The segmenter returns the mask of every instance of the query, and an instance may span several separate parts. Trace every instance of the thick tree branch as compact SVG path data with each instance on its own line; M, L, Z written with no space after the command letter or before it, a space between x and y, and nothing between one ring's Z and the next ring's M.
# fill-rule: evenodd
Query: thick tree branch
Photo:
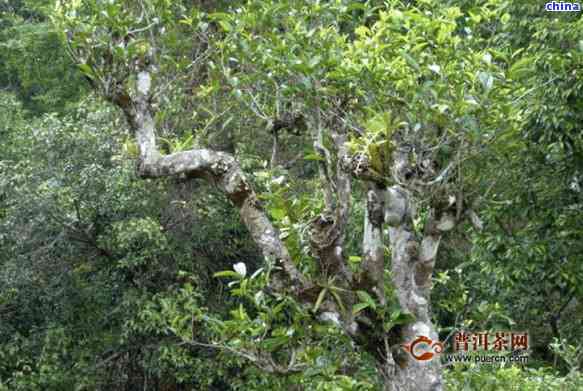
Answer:
M310 287L305 278L297 269L286 248L280 239L277 229L273 226L259 202L255 193L236 160L231 154L205 149L197 149L162 156L157 149L154 118L149 103L151 80L148 72L143 71L138 74L138 82L136 94L132 99L125 99L126 95L120 95L113 97L112 101L122 108L136 137L140 153L139 156L138 173L142 178L154 178L177 175L182 175L192 178L203 178L213 183L222 190L232 203L239 208L240 214L253 239L267 259L274 260L284 271L291 284L281 280L276 282L280 288L288 287L297 293Z

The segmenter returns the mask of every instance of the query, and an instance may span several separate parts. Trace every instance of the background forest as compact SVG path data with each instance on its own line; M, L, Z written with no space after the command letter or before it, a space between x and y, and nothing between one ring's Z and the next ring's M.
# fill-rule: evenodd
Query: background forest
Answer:
M449 346L456 331L529 331L530 345L528 365L444 364L433 369L443 374L442 388L454 390L582 390L583 382L583 21L580 12L545 12L543 1L468 0L376 1L322 0L170 1L160 0L106 1L0 0L0 390L387 390L394 386L370 344L397 338L421 315L405 309L392 264L399 256L396 229L385 212L383 224L373 225L375 196L397 184L413 194L415 209L405 227L422 243L412 251L434 250L428 276L432 289L426 321ZM151 112L161 159L189 151L220 151L235 158L259 204L288 252L291 263L307 281L301 291L290 266L269 258L249 226L260 219L223 184L206 171L152 178L141 133ZM341 260L322 243L335 231L334 246L343 250ZM436 244L426 234L439 207ZM407 162L408 171L400 173L400 158Z

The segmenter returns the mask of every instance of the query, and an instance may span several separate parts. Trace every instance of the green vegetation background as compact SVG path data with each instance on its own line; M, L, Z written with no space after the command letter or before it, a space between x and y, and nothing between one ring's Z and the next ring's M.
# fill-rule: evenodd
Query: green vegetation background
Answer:
M247 314L236 313L249 299L233 294L227 281L213 275L243 261L250 274L262 266L262 259L231 205L209 185L177 178L148 183L134 176L134 152L123 116L92 93L85 75L67 56L67 49L49 19L54 6L52 1L3 0L0 9L0 390L277 390L306 389L328 390L379 389L372 361L352 348L350 341L330 325L317 325L310 337L318 343L304 372L284 377L262 373L242 357L184 341L209 341L218 335L228 339L243 329ZM512 109L520 112L522 127L502 134L491 149L481 151L468 171L468 191L488 195L479 209L486 228L480 232L466 226L449 237L441 250L432 303L443 338L459 327L477 330L529 330L532 348L528 366L458 366L447 368L446 382L451 390L583 390L581 367L583 360L583 114L583 28L578 15L545 15L542 2L498 2L495 8L499 22L488 27L490 54L513 72L518 88L512 92ZM236 153L270 204L273 219L293 218L290 211L317 211L322 201L311 198L316 168L307 142L293 135L285 135L283 155L291 160L298 152L306 156L293 169L293 187L279 189L277 179L289 172L270 172L265 165L271 149L270 136L244 105L231 104L232 96L212 86L216 81L178 100L170 89L159 121L180 132L164 134L170 151L187 147L194 142ZM274 316L284 334L305 324L293 303L282 303ZM359 3L346 26L374 23L376 2L328 2L339 7ZM362 191L353 193L355 212L351 223L353 260L358 263L358 247L362 237ZM486 2L448 1L440 3L477 11ZM289 2L250 1L265 11ZM219 326L210 328L196 320L198 316L214 318ZM214 9L227 10L230 2L215 2ZM203 108L193 115L193 95ZM306 252L299 240L294 251ZM250 293L260 291L250 282Z

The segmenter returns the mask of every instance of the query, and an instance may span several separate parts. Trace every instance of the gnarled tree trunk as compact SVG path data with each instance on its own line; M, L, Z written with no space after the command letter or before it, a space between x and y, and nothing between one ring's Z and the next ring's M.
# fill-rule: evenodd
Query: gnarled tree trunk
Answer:
M396 293L402 310L413 315L415 319L414 323L403 325L399 330L398 338L403 344L410 343L421 336L435 342L438 342L438 335L431 320L430 301L430 292L432 272L440 239L439 234L428 233L419 239L413 229L414 206L411 194L400 186L393 186L387 190L385 219L388 225L392 258L391 271ZM396 364L387 368L386 381L386 390L397 391L421 390L425 391L442 389L440 360L436 354L431 360L420 361L411 354L404 351L394 350L394 360Z
M384 260L384 227L388 227L388 241L391 253L390 271L395 292L401 311L414 317L414 322L395 327L386 335L380 336L377 330L367 330L366 323L360 322L359 334L355 338L361 346L376 358L378 370L382 376L385 391L425 391L442 389L441 367L438 353L443 349L431 319L430 296L433 270L442 234L455 226L455 218L448 210L442 211L434 207L430 210L422 232L416 232L413 221L416 216L415 194L432 191L430 187L416 187L410 174L413 170L408 160L407 150L398 149L393 156L393 177L398 184L388 187L378 182L368 182L366 201L367 205L364 224L363 261L359 284L373 294L383 306L389 298L385 297L384 286L384 273L386 266ZM354 175L370 179L370 173L363 171ZM423 342L412 345L415 340Z
M430 302L431 279L441 233L453 227L452 218L443 213L438 220L436 211L431 212L423 234L416 233L413 228L414 200L406 186L396 185L388 188L373 175L360 171L360 177L368 181L363 248L363 271L355 277L349 270L343 248L350 209L350 177L342 160L347 156L345 133L334 131L332 135L338 158L334 172L330 158L320 171L327 195L326 210L312 225L312 248L320 263L320 272L323 276L336 278L335 283L344 289L343 299L348 310L341 310L335 302L328 300L320 306L354 338L356 343L375 357L384 380L384 389L394 391L425 391L442 389L440 359L420 361L401 348L401 344L407 344L420 337L437 342L438 336L431 321ZM276 229L259 203L256 195L235 158L231 154L205 149L197 149L165 155L160 154L156 145L155 123L150 105L150 75L145 69L138 74L137 92L131 98L122 92L109 98L123 110L135 135L139 149L138 174L145 178L152 178L179 175L194 178L203 178L215 184L239 210L243 222L266 258L272 260L279 268L280 272L274 275L274 288L290 293L302 301L308 300L319 288L297 269ZM393 328L387 336L380 332L384 320L372 312L354 317L350 308L356 301L356 290L367 290L382 306L387 303L384 286L385 265L383 231L385 224L388 228L392 258L391 271L397 297L402 311L415 317L415 322ZM395 178L407 165L407 155L395 153ZM320 138L316 137L317 147L321 147Z

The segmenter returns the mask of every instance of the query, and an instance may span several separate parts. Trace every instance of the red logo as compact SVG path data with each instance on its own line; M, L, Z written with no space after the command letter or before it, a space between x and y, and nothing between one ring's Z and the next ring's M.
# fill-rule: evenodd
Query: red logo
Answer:
M431 360L434 356L443 352L444 347L442 343L438 341L433 341L429 338L425 336L418 336L416 339L407 344L403 344L402 348L409 353L410 353L413 358L418 361L426 361Z

